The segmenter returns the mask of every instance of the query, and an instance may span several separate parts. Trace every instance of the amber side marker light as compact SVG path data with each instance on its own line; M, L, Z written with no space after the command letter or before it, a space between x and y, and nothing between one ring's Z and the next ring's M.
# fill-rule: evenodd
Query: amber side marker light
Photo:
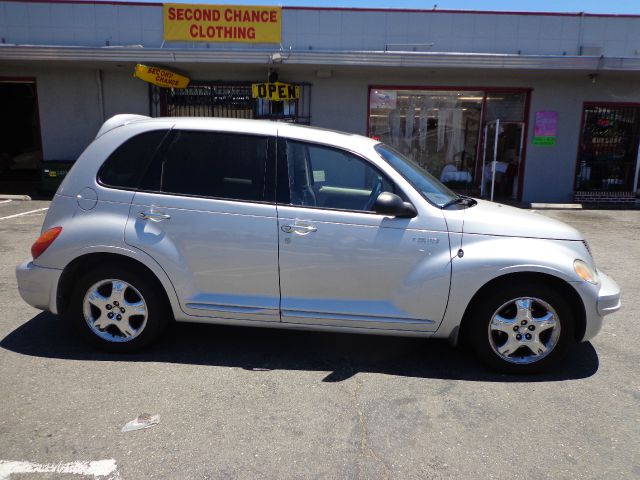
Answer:
M40 236L32 246L31 249L31 253L34 260L40 256L53 242L59 235L62 231L62 227L54 227L42 233Z

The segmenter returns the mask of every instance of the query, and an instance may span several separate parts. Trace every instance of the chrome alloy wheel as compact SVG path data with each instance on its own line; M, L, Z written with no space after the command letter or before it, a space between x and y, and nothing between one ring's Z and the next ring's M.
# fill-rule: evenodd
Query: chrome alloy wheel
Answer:
M493 315L489 324L488 332L491 349L505 361L517 364L528 364L536 362L549 355L559 341L561 327L560 321L556 312L551 305L541 299L529 297L520 297L511 300L499 307Z
M96 283L88 289L83 301L83 312L86 323L94 334L103 339L110 342L128 342L139 336L147 325L148 311L146 303L140 292L134 287L125 281L116 279L105 279Z

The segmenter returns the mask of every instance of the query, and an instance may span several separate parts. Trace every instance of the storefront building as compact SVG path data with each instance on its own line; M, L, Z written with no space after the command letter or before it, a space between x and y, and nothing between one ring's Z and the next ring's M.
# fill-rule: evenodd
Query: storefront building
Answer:
M0 136L0 179L19 179L21 174L76 159L108 117L120 113L171 116L185 115L275 119L347 131L378 138L414 159L452 188L475 196L526 202L637 202L640 134L640 16L389 10L132 3L59 1L0 1L0 104L3 112ZM158 79L134 77L137 65ZM186 76L187 86L175 83Z

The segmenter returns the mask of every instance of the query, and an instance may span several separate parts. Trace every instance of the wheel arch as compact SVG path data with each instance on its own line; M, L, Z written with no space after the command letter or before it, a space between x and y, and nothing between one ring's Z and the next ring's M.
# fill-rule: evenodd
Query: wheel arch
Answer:
M130 268L142 272L150 278L156 284L164 298L172 308L175 316L175 306L174 297L161 280L156 272L140 261L127 255L107 252L90 252L77 257L68 264L64 269L58 282L56 300L57 314L62 315L67 310L75 282L83 272L99 266L106 265L112 266L116 265L126 268Z
M463 315L458 335L461 341L465 341L466 328L472 320L472 313L476 307L488 293L495 289L516 284L529 283L541 284L551 286L563 296L568 302L572 310L575 322L575 339L578 341L583 338L586 328L586 313L584 305L580 296L576 290L566 281L558 277L546 273L532 272L517 272L507 274L494 278L483 285L474 295L468 304Z

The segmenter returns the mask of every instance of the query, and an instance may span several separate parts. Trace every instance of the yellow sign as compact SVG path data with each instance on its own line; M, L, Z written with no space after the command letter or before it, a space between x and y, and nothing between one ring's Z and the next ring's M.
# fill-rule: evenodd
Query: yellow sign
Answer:
M191 80L186 77L170 71L156 67L152 67L140 64L135 65L134 77L161 87L174 88L186 88Z
M231 42L256 43L281 43L281 7L217 5L164 4L164 40L169 41Z
M278 82L268 83L252 84L252 97L257 98L266 99L274 101L293 100L300 98L300 87L296 85L292 85Z

